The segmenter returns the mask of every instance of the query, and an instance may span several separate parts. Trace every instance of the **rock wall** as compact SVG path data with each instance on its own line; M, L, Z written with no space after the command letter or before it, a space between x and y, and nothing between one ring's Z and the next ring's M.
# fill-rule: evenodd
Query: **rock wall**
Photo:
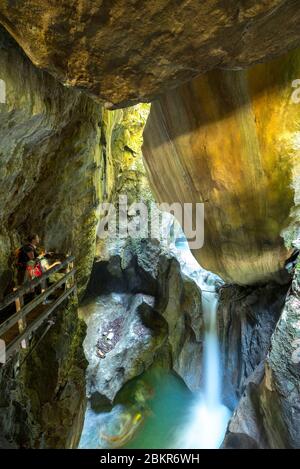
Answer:
M300 419L299 358L299 278L300 269L298 263L292 284L288 288L272 286L244 292L244 298L235 305L233 292L226 292L221 302L220 315L220 327L224 353L224 364L226 371L225 384L232 383L231 391L241 398L229 424L223 447L228 448L300 448L299 423ZM236 297L242 292L235 292Z
M102 134L101 141L104 161L107 168L105 173L102 177L106 183L105 201L110 202L116 208L116 215L117 235L112 239L111 235L102 237L98 231L96 257L103 260L109 256L108 251L111 245L115 251L117 243L124 244L124 239L120 240L118 236L119 222L119 196L126 196L128 207L135 202L144 202L147 206L154 201L149 185L145 169L143 164L141 148L143 141L143 130L149 114L150 109L150 105L146 104L140 104L131 108L122 110L112 111L103 111ZM105 210L100 210L99 217L101 220L106 214ZM130 217L129 215L128 219L134 218L134 214Z
M48 249L66 253L71 252L75 255L78 269L77 278L80 286L85 286L94 259L97 203L102 195L97 172L101 161L100 143L101 131L101 107L79 92L70 91L57 83L48 75L34 68L18 47L1 30L0 55L0 74L6 85L6 102L0 105L0 133L1 169L0 177L1 261L2 279L1 286L2 294L6 286L4 282L8 282L9 274L5 271L9 270L11 263L10 255L31 232L39 232L42 242Z
M1 89L0 122L0 298L13 286L12 254L29 232L38 232L48 249L75 254L79 297L83 294L93 267L90 289L99 293L118 290L130 296L125 334L145 332L151 339L142 361L139 346L131 348L125 370L121 365L124 348L120 339L115 366L107 366L104 386L90 388L92 395L106 396L111 402L123 384L157 360L178 373L193 391L201 384L202 324L201 294L195 283L183 275L176 260L162 251L159 244L142 240L126 242L106 259L105 242L97 245L97 260L94 265L99 201L114 201L125 190L133 201L138 195L148 203L153 200L139 159L142 130L148 110L146 106L112 113L103 110L98 102L103 100L110 109L162 95L153 105L145 133L144 153L152 186L159 202L202 202L206 203L205 246L196 255L202 265L230 282L245 285L277 281L283 285L245 288L231 287L222 298L219 323L227 375L228 401L232 406L241 395L241 400L230 424L224 446L299 448L299 266L282 313L283 299L287 288L283 265L290 253L291 242L299 225L299 106L290 98L295 91L292 84L300 74L299 49L280 58L245 70L234 70L276 56L298 44L299 13L295 2L268 0L259 5L254 1L238 2L191 1L130 2L59 2L12 2L1 0L0 5L0 22L18 42L19 47L4 29L0 29L0 81L5 84L5 100ZM43 338L44 326L31 338L31 353L21 352L0 372L0 445L4 447L45 448L77 447L85 410L85 360L82 349L85 327L77 316L78 298L56 312L55 323ZM208 72L174 91L169 90L207 70Z
M77 310L77 301L60 308L51 318L55 323L44 336L49 325L48 321L40 327L31 340L29 349L23 350L4 367L0 368L0 448L76 448L81 434L86 404L85 397L85 371L87 364L83 352L82 344L86 331L84 323L78 319Z
M6 92L5 101L0 106L0 298L14 286L13 253L30 232L38 232L46 249L75 254L77 273L76 278L80 297L84 290L92 268L96 247L97 209L99 202L106 197L113 183L112 162L105 162L105 151L102 141L104 130L103 110L99 105L79 91L66 89L46 73L35 68L11 38L1 28L0 35L0 79L5 82ZM37 342L48 324L43 325L32 338L29 349L34 351L20 367L28 351L18 355L1 370L0 381L1 398L0 411L0 432L3 446L44 448L49 447L76 447L81 431L85 408L85 373L86 363L83 353L82 343L85 335L85 325L77 318L77 299L73 303L60 308L56 316L56 322L42 341Z
M256 368L265 361L271 342L271 338L282 311L289 286L279 286L275 284L271 284L260 287L242 287L231 285L220 287L220 299L218 311L218 335L220 340L223 371L223 384L225 392L225 403L233 410L244 392L247 381Z
M300 349L299 345L300 315L300 266L298 261L292 285L287 297L285 305L278 323L272 337L271 346L265 365L265 374L258 393L259 399L259 409L263 419L268 443L271 448L300 448Z
M101 98L109 106L123 106L152 98L215 67L235 69L268 59L299 45L299 28L300 14L295 1L281 0L266 0L262 2L234 0L183 0L157 0L153 1L129 0L100 1L84 0L71 1L29 0L25 2L12 2L8 0L0 0L0 22L18 42L35 65L49 72L69 86L75 86Z
M145 130L143 151L152 189L160 202L175 203L204 203L205 213L205 239L203 248L193 251L196 258L204 268L220 275L225 281L245 285L274 281L283 282L287 280L282 267L289 254L290 242L299 223L299 128L300 106L292 98L295 91L291 84L300 74L299 50L273 61L255 66L244 71L213 71L167 94L153 104Z

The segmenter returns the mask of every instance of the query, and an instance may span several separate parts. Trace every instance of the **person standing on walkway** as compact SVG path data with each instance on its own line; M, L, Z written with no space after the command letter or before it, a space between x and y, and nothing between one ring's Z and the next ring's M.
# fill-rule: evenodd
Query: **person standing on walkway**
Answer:
M38 251L38 247L40 243L40 237L36 234L31 234L27 239L28 242L21 247L16 251L16 256L17 278L17 285L21 285L23 284L28 262L33 259L37 259L39 254Z
M34 251L35 258L37 258L39 254L38 252L38 248L40 243L40 239L39 235L35 233L36 234L31 234L28 238L28 246L32 247Z

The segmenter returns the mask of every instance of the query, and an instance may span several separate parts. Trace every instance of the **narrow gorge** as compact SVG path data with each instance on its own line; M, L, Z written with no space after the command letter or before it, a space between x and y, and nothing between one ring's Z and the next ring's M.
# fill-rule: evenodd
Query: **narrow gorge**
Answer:
M142 449L300 449L300 11L296 1L166 0L149 1L131 0L0 1L0 449L97 449L103 451ZM30 271L30 252L41 271ZM24 277L20 282L21 256L25 254Z

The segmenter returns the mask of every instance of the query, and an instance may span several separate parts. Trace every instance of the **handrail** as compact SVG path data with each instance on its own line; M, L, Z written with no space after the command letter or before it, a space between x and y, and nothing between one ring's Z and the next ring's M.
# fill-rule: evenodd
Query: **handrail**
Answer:
M0 323L0 336L4 334L8 330L18 322L21 318L24 319L29 312L30 312L43 301L58 288L66 282L66 280L74 275L77 269L73 269L64 275L64 277L52 285L44 292L35 298L29 303L24 306L19 310L2 323Z
M0 324L0 337L4 338L6 333L17 325L18 329L17 335L13 332L10 342L6 344L6 357L10 356L20 345L26 349L28 345L27 339L33 331L39 327L52 311L53 311L68 297L77 290L75 279L76 270L73 266L74 256L70 256L60 264L53 267L47 271L40 277L31 281L27 282L5 298L0 306L0 310L15 302L16 312ZM60 279L44 291L42 285L42 293L27 304L24 305L24 294L29 290L33 291L36 286L40 284L52 274L67 268ZM45 299L63 285L65 291L59 296L55 300L48 308L41 308L35 312L39 315L30 316L29 313L34 311L36 307L40 305Z
M45 272L42 276L32 280L26 282L20 287L12 293L6 296L3 301L0 305L0 310L1 310L8 306L22 295L23 295L29 291L33 288L37 286L51 275L57 272L66 267L75 260L75 256L71 256L66 259L62 263L58 265L53 267Z
M52 312L66 299L70 296L70 294L76 290L76 285L74 285L66 291L47 309L28 326L25 331L17 336L12 342L7 345L6 354L6 358L10 357L12 353L16 351L23 340L27 338L35 330L39 327L50 314Z

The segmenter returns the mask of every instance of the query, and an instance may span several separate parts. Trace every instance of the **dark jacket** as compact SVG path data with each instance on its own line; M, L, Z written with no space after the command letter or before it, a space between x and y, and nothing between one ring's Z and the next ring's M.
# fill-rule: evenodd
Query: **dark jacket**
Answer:
M36 249L33 245L29 244L28 244L21 247L18 253L17 260L17 266L18 270L24 270L25 272L27 263L29 260L29 258L26 252L26 248L28 247L32 247L34 251L34 255L36 259L38 257L38 253Z

